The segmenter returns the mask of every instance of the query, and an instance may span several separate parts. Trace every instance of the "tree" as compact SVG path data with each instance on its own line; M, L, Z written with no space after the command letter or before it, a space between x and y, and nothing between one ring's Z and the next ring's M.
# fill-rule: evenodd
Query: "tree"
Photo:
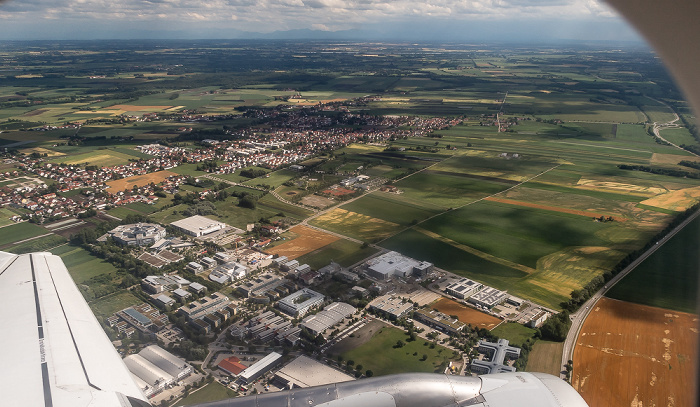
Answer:
M398 340L395 345L394 348L400 348L404 346L405 344L402 340Z
M367 377L371 377L373 376L373 372L372 370L368 370L365 372L365 376Z

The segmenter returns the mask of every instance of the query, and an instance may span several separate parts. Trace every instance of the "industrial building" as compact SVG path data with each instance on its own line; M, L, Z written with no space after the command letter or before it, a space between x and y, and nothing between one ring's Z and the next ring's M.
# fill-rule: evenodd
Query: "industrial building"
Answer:
M413 310L413 304L399 297L386 295L374 299L369 305L370 309L379 314L385 315L392 319L399 319Z
M284 312L292 316L297 317L305 315L311 308L318 306L323 303L325 296L317 292L307 288L304 288L284 298L277 303L278 308Z
M270 297L277 298L281 295L288 295L290 290L287 286L295 287L288 279L282 279L271 274L264 274L254 278L250 281L245 282L236 288L237 293L244 297L249 297L269 295Z
M156 304L160 306L164 309L168 311L171 310L172 306L177 302L174 299L166 295L162 294L159 294L155 299Z
M237 376L248 367L240 363L240 359L234 356L232 356L222 360L217 366L220 369L232 376Z
M140 305L127 308L119 311L107 319L109 326L117 329L119 333L129 337L138 330L147 335L151 335L152 332L158 332L169 323L167 315L161 313L155 308L148 304L144 303Z
M468 302L472 303L479 306L486 308L491 308L505 301L508 296L507 292L499 290L495 288L487 286L485 286L482 290L476 293L469 297Z
M156 345L152 345L143 349L137 354L128 356L124 358L124 362L131 373L140 380L136 381L148 396L158 393L168 386L181 380L188 376L192 373L192 367L183 360L175 356Z
M146 291L155 294L165 291L183 287L192 283L188 280L176 275L163 275L161 276L148 276L142 279L141 284L142 288Z
M416 309L413 315L415 319L441 331L448 334L456 334L462 331L466 325L466 324L456 319L434 310L428 309Z
M230 299L226 296L218 292L214 292L209 296L201 298L200 300L194 301L189 304L183 306L178 309L177 313L184 316L189 321L201 318L207 314L215 312L226 307L230 303Z
M215 267L217 264L216 260L213 259L209 257L202 257L200 260L200 262L203 266L207 268L207 269Z
M348 304L340 302L335 302L325 307L324 310L316 314L305 317L299 326L305 328L315 336L321 333L327 329L339 323L344 319L352 315L356 312L356 308Z
M481 284L467 278L463 278L458 281L448 285L445 290L448 294L460 299L466 299L476 293L483 288L483 284Z
M272 381L276 386L282 389L303 388L330 384L355 380L354 378L346 374L327 365L305 356L299 356L276 373Z
M235 262L230 261L220 265L214 270L210 273L209 278L211 280L223 284L233 281L237 280L244 277L248 274L249 270L247 267Z
M229 227L225 223L210 219L206 217L198 215L196 215L170 223L173 226L182 232L189 235L197 237L203 236Z
M513 372L517 371L514 367L505 365L505 358L516 359L520 357L520 348L509 346L509 341L505 339L499 339L498 343L494 343L483 341L479 341L479 352L490 356L490 361L473 359L470 366L473 373L482 374L487 374L509 372Z
M380 256L368 260L365 264L365 271L368 276L378 280L385 281L390 279L395 276L403 278L414 276L419 277L425 277L433 268L433 263L418 261L393 251L391 251Z
M259 361L242 372L239 377L244 383L250 383L257 379L282 362L282 355L276 352L272 352Z
M111 237L115 242L125 245L134 245L139 246L152 245L166 236L166 232L165 228L157 224L147 223L140 223L136 224L119 225L100 238Z
M204 266L196 262L190 262L186 265L186 269L196 274L200 273L204 270Z
M540 309L526 325L532 328L539 328L551 315L551 313L547 311Z

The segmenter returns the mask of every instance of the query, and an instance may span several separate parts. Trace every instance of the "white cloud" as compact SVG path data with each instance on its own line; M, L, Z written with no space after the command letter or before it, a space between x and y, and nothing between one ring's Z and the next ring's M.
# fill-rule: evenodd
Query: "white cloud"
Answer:
M42 19L85 20L110 24L142 22L143 26L178 23L205 24L208 28L229 26L233 19L238 29L259 32L266 32L296 28L308 28L334 31L353 28L365 25L409 20L439 18L453 21L515 19L531 18L538 19L617 19L616 13L599 0L360 0L118 0L11 0L0 4L0 19L13 19L33 24Z

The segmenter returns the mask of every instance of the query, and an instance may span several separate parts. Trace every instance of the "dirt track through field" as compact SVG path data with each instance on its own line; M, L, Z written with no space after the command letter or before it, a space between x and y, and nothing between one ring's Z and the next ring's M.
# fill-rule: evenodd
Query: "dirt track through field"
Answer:
M586 320L576 343L572 384L591 407L687 406L693 405L692 392L696 382L694 376L697 360L698 327L698 316L665 309L640 305L606 298L602 298Z
M615 221L624 222L628 220L624 217L607 215L595 212L585 211L545 205L538 204L508 199L492 197L487 197L485 200L519 206L558 212L590 217L600 218L601 216L605 218L612 217Z

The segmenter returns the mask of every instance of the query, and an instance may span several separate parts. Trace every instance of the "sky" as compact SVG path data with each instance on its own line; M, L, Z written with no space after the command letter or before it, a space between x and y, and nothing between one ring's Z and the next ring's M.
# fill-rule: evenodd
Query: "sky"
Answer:
M600 0L207 0L0 0L0 39L141 39L145 38L206 39L273 37L287 38L307 36L322 39L351 39L451 41L528 41L553 42L570 40L585 41L641 41L637 35L614 10Z

